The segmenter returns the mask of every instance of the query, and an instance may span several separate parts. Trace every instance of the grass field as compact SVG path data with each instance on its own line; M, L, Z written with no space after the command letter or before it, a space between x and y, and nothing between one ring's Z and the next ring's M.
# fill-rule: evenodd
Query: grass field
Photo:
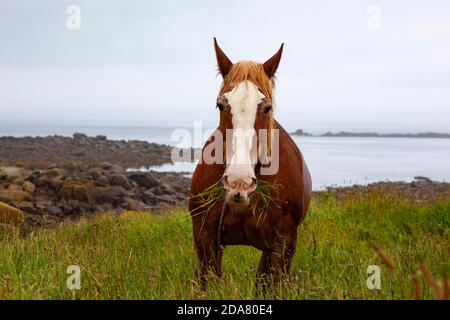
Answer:
M255 290L255 271L260 253L251 247L227 247L224 256L224 279L210 282L207 291L202 291L197 284L194 274L197 264L193 246L190 217L180 208L160 215L132 214L117 217L107 216L49 229L39 230L25 236L14 230L0 230L0 299L250 299L263 297ZM309 215L299 229L298 249L291 270L291 278L264 298L287 299L411 299L413 290L412 273L418 270L418 262L425 262L439 287L449 270L450 198L430 204L416 204L388 195L379 194L357 195L339 202L329 193L314 201ZM66 286L68 265L78 265L81 269L81 289L70 291ZM381 269L381 289L369 290L366 284L368 265L379 265ZM426 274L417 275L423 298L433 299L435 294L425 280ZM381 263L375 248L382 248L392 261L395 269Z

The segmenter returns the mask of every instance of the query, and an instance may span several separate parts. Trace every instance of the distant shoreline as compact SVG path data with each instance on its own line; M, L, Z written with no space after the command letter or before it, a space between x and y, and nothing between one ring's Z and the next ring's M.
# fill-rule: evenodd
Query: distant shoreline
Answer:
M302 130L303 129L299 129L294 132L289 133L294 136L319 137L351 137L374 138L429 138L450 139L450 133L427 132L415 133L389 133L385 134L374 132L352 132L342 131L334 133L329 131L323 134L315 135L309 133Z

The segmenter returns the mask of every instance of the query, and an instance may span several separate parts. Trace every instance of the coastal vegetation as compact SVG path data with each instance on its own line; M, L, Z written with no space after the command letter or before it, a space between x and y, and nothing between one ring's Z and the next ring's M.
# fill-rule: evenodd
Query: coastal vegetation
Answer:
M225 277L219 280L210 279L208 288L204 290L199 286L195 273L197 262L193 245L190 217L184 207L163 210L158 214L139 212L125 212L119 215L101 214L72 223L24 231L17 227L3 227L0 233L0 299L241 299L264 298L287 299L424 299L446 298L450 284L447 276L449 272L450 198L446 196L429 199L408 199L398 192L384 189L360 189L340 195L335 192L324 192L316 195L307 219L299 228L297 251L293 262L291 276L276 289L263 296L255 287L255 272L260 252L250 247L226 247L224 258ZM80 270L80 289L68 290L67 280L71 275L69 266L78 266ZM370 289L367 284L368 278L372 276L370 266L380 266L380 289Z

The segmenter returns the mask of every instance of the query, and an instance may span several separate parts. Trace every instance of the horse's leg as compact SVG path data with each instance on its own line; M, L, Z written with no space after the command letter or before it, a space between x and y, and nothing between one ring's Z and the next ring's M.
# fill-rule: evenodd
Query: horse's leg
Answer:
M271 270L271 261L270 254L272 253L263 250L260 260L257 273L257 287L261 289L263 293L265 293L269 285Z
M271 284L277 284L288 275L296 247L296 234L290 234L292 235L280 237L280 241L273 246L272 250L263 252L259 263L258 272L258 280L257 284L261 287L263 293L265 293Z
M216 237L211 235L206 232L202 232L202 234L196 237L195 242L197 254L200 264L199 276L202 286L206 286L206 279L210 276L221 277L222 274L221 269L221 264L223 249L217 247Z
M297 233L291 234L279 237L278 242L273 246L271 251L265 251L263 252L259 263L257 275L257 285L261 287L263 293L265 293L271 284L276 284L288 275L296 248L297 238Z
M282 279L288 275L295 252L296 248L297 238L296 232L295 234L291 234L281 237L281 241L276 244L273 251L271 252L270 259L274 281L277 282Z

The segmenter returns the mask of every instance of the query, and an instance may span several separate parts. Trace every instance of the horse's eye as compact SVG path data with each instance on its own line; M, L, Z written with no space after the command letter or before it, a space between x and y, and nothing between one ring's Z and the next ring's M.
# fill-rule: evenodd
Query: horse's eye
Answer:
M267 105L269 106L265 106L263 110L263 111L266 115L272 108L272 105Z
M221 112L225 110L224 109L222 105L218 104L216 106Z

